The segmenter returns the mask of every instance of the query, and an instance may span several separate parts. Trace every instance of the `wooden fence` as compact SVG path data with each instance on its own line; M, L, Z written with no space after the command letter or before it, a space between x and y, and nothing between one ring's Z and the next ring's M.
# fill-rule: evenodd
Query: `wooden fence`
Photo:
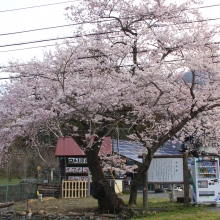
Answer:
M51 197L60 198L61 196L61 185L59 184L37 184L37 189L40 195L41 193L44 199L44 197Z
M62 181L62 198L74 198L87 197L88 193L88 181Z

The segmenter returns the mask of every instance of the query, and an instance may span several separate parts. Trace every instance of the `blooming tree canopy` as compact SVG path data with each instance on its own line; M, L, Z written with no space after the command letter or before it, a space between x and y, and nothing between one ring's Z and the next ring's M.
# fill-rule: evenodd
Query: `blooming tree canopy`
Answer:
M0 110L1 114L0 122L1 126L0 133L1 146L5 146L17 136L25 135L33 129L45 128L50 130L58 136L70 135L81 139L82 146L89 147L90 138L95 136L97 140L101 140L112 128L120 123L127 127L131 139L141 141L148 150L148 158L145 164L139 168L136 177L140 179L143 174L148 168L153 155L161 145L173 137L183 138L188 135L201 135L202 129L206 128L209 133L218 136L219 116L220 97L219 50L219 26L209 26L198 12L199 1L187 1L181 5L171 4L164 0L82 0L78 7L71 6L66 9L68 19L74 21L77 25L73 32L73 38L63 46L56 46L55 52L46 52L42 61L35 58L27 63L11 62L5 71L12 73L16 75L6 87L6 92L2 98ZM190 79L186 78L188 72Z

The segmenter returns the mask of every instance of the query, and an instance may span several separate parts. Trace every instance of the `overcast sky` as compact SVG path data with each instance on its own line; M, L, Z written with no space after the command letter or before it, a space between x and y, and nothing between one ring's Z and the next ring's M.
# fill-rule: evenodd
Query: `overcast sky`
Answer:
M81 0L75 0L71 1L65 0L6 0L0 0L0 67L6 65L8 60L17 59L26 61L35 56L39 57L42 53L42 49L51 49L52 47L43 48L38 46L49 45L53 44L57 41L51 41L39 43L19 45L17 46L6 46L8 45L40 40L46 39L50 39L60 37L66 37L71 36L71 31L72 27L67 27L52 29L38 31L19 34L9 34L6 33L12 33L16 32L49 27L64 25L70 24L72 22L67 21L64 15L65 13L64 8L72 4L76 5ZM207 8L201 10L205 17L210 18L220 18L219 12L220 10L220 0L205 0L203 5L216 5L215 7L211 7ZM25 9L21 9L34 6L41 6L41 7L37 7ZM37 48L28 49L24 50L24 48L28 48L31 47L39 47ZM177 4L183 0L176 0ZM5 76L1 73L0 78ZM13 9L19 9L21 10L11 10ZM220 20L215 21L220 23ZM40 5L49 5L47 6L42 6ZM57 3L63 3L61 4L55 4ZM8 35L1 35L3 34L7 34Z

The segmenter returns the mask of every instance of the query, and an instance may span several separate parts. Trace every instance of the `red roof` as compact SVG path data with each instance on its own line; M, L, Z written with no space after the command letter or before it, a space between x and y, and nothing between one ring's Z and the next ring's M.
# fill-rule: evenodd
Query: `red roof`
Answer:
M112 148L111 141L110 137L105 137L102 143L101 150L100 148L99 154L104 155L111 155L112 153Z
M84 152L78 145L74 140L72 137L60 137L58 140L56 148L55 156L85 156L85 154Z
M74 140L72 137L60 137L58 140L56 148L55 156L85 156L85 154L84 152ZM112 148L111 141L110 137L105 137L102 143L102 146L100 150L99 154L105 155L108 154L112 154Z

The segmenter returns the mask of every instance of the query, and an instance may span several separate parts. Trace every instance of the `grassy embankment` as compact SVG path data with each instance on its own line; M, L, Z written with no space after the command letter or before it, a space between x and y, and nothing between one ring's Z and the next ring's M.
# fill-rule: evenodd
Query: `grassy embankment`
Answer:
M171 202L167 199L157 198L149 198L149 209L155 209L155 210L144 213L145 217L136 218L134 219L144 220L148 219L163 220L198 220L196 219L203 220L220 220L220 206L218 209L214 206L203 205L201 206L196 206L192 204L186 207L184 204L175 202ZM142 205L142 199L139 198L137 204L134 208L143 206ZM159 211L159 210L163 209L163 211Z
M15 184L19 184L21 181L21 179L13 179L9 180L8 178L0 178L0 185L8 185L9 183L9 185L13 184L11 185Z

